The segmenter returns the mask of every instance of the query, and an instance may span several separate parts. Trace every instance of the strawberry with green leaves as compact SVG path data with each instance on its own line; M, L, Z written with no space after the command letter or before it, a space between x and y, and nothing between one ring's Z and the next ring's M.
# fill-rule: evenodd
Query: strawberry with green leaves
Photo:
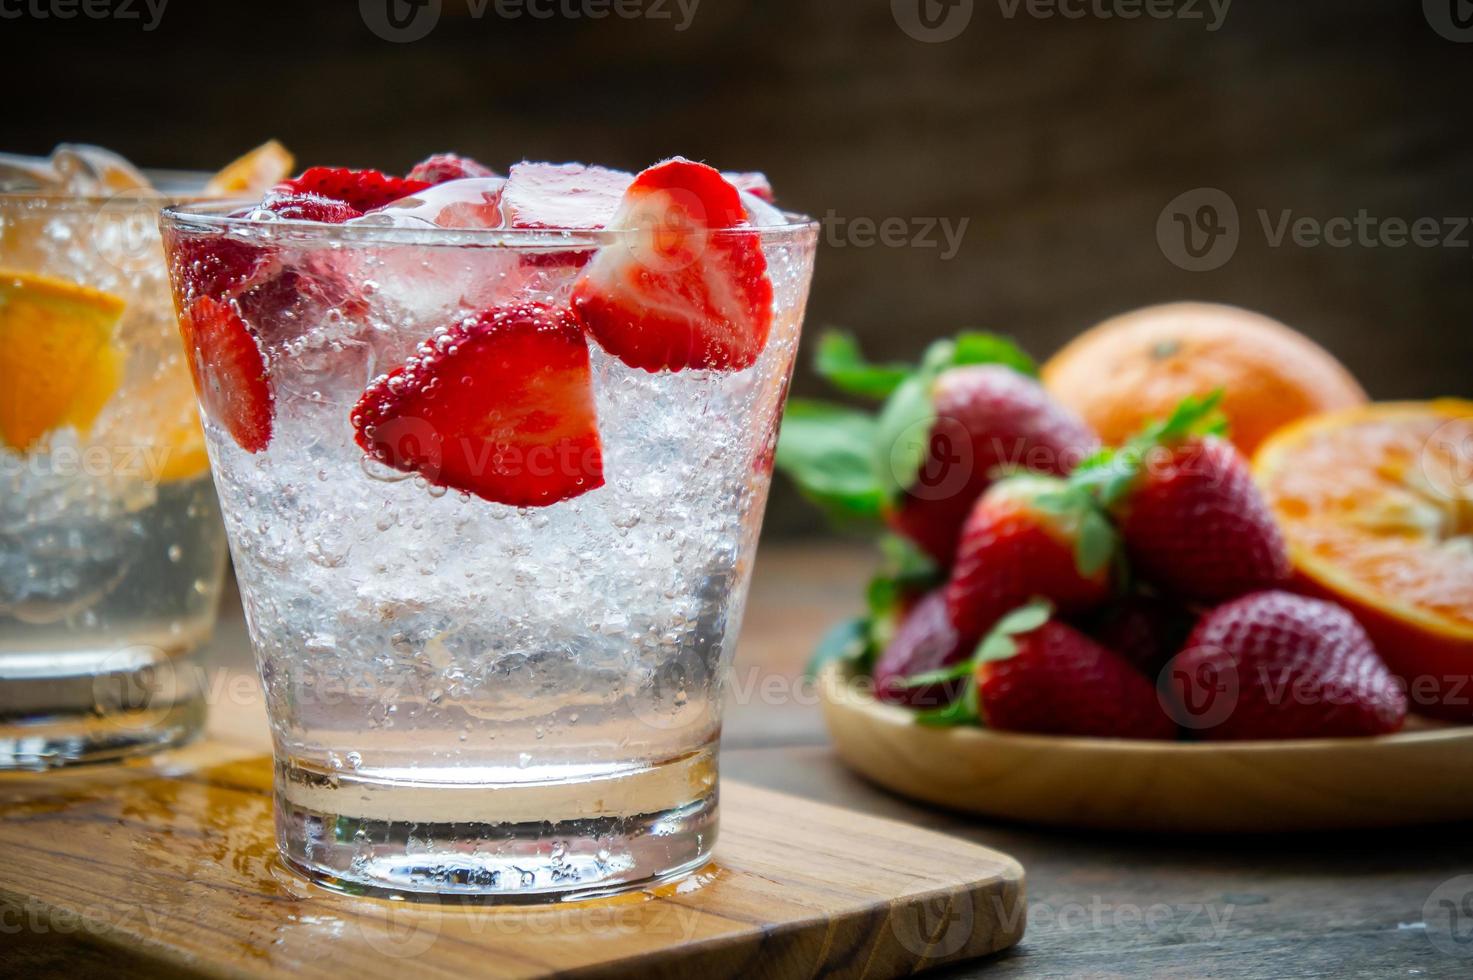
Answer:
M941 727L978 723L1001 731L1108 738L1173 739L1178 726L1162 709L1154 686L1118 654L1054 618L1051 604L1037 600L1003 615L969 660L944 669L912 676L905 683L918 689L962 681L964 690L949 705L917 715L919 724Z
M1170 418L1153 425L1121 448L1102 452L1081 466L1071 479L1071 486L1091 494L1111 513L1121 529L1133 572L1178 597L1206 602L1220 601L1283 583L1289 577L1290 565L1284 539L1253 479L1247 462L1222 435L1226 425L1216 410L1220 394L1203 399L1186 399Z
M980 637L989 631L1006 613L1035 597L1045 598L1067 614L1084 612L1103 603L1111 595L1119 553L1118 534L1090 497L1059 478L1029 473L1009 477L992 486L975 505L962 530L946 596L951 621L963 636Z
M842 523L883 521L916 543L944 567L954 560L958 534L975 500L1006 471L1027 469L1061 476L1098 447L1098 440L1083 422L1053 402L1033 378L1034 364L1012 341L988 333L970 332L931 344L919 366L867 363L850 337L832 332L820 340L816 370L845 393L886 402L877 417L845 408L798 400L790 403L778 448L777 465L795 479L802 491Z

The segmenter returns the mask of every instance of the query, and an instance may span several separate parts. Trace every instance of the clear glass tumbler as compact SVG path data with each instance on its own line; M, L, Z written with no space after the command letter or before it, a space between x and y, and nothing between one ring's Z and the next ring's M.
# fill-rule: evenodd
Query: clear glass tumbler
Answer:
M205 711L193 655L213 629L227 548L193 393L178 337L156 218L162 200L150 195L92 198L0 193L0 769L33 769L113 759L183 742L199 730Z
M245 396L202 357L199 370L209 449L275 739L276 835L286 861L321 884L361 895L460 894L493 900L550 901L604 894L686 873L709 859L717 829L717 756L724 670L734 650L770 479L772 456L811 277L817 230L807 219L729 233L759 238L774 292L770 338L753 366L742 370L645 371L586 344L600 442L603 485L548 506L501 504L381 462L355 440L364 390L411 360L422 343L454 347L451 327L481 312L528 302L561 309L583 267L599 249L630 247L624 231L415 229L365 223L330 225L236 217L225 205L169 208L162 218L183 328L203 344L244 326L260 354ZM510 359L506 374L442 379L447 399L506 383L538 391L541 367ZM437 431L400 418L405 445L433 452ZM532 453L502 466L581 466Z

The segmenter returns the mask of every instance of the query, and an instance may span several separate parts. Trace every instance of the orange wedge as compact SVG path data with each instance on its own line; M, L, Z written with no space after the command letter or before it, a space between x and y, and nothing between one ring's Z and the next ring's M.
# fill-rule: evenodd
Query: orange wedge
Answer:
M1371 634L1383 658L1407 682L1410 705L1423 713L1461 720L1473 719L1473 480L1473 401L1451 400L1374 404L1302 420L1276 432L1257 452L1253 472L1284 531L1299 582L1307 590L1337 600L1352 610Z
M85 434L115 391L122 377L123 357L113 340L126 304L121 298L83 285L39 275L0 269L0 443L19 452L27 452L53 430L68 424Z
M209 196L230 197L246 197L259 196L276 184L289 177L294 163L293 155L278 141L270 140L230 163L213 176L204 189Z

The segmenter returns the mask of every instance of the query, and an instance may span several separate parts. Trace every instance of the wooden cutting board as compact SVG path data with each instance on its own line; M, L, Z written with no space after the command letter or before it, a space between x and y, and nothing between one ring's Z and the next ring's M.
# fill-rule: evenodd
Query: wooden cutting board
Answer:
M311 886L285 870L276 855L272 831L270 761L253 746L213 739L142 763L0 778L0 974L36 977L105 973L111 976L265 977L535 976L744 977L898 977L926 967L992 953L1018 942L1024 928L1023 870L1007 855L935 833L728 781L722 787L721 831L713 866L683 882L596 902L514 909L459 902L402 903L342 897Z

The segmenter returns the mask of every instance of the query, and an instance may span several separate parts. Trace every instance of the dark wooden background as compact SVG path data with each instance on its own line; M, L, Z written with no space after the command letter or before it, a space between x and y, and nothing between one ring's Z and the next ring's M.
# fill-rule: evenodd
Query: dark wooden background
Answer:
M676 151L735 169L766 169L787 206L836 219L970 220L959 250L859 244L831 219L819 264L809 328L835 323L856 330L877 355L907 355L929 338L971 324L1013 332L1041 355L1101 317L1139 305L1182 297L1236 302L1280 317L1332 347L1380 398L1473 392L1473 230L1459 247L1269 247L1256 212L1302 216L1454 219L1473 215L1473 43L1456 44L1433 30L1419 0L1235 0L1216 32L1202 20L1035 17L1001 0L978 0L966 31L946 43L923 43L902 32L887 0L701 0L686 31L678 19L498 18L494 0L477 19L462 0L444 0L444 15L426 39L399 45L375 36L352 0L231 3L172 0L154 31L125 19L0 18L0 85L7 94L0 149L40 153L62 139L104 143L147 165L208 168L270 135L286 141L304 161L402 168L434 149L457 149L501 165L519 158L582 159L636 168ZM1205 185L1227 191L1240 211L1242 238L1234 258L1211 272L1186 272L1169 262L1156 238L1156 218L1177 194ZM790 535L814 529L809 513L784 486L775 495L769 531ZM797 391L820 389L804 367Z

